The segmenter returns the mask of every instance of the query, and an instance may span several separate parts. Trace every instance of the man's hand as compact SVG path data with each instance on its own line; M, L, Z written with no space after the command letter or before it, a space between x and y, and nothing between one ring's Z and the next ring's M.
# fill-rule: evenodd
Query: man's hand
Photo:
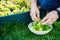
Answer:
M31 8L31 13L30 14L33 21L38 21L39 16L39 12L40 13L38 8L35 6Z
M31 0L31 11L30 15L33 21L38 21L39 15L39 10L37 6L37 0Z
M52 11L50 12L43 18L42 23L44 25L48 25L52 24L59 18L57 12L56 11Z

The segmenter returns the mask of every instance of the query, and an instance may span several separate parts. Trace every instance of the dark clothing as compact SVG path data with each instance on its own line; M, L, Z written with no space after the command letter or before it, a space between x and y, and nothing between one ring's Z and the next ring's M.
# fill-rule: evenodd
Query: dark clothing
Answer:
M39 5L44 9L49 11L56 10L59 6L60 8L60 0L38 0ZM60 17L59 20L60 22ZM60 16L60 15L59 14L59 16Z
M40 7L41 5L43 9L44 7L44 9L49 11L57 9L59 6L60 8L60 0L38 0L38 1L40 5Z

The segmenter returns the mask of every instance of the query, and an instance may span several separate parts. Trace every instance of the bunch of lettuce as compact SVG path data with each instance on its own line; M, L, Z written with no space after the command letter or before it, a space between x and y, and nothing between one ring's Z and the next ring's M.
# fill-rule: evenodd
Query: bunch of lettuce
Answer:
M51 29L49 28L52 28L47 25L42 25L42 23L40 22L33 22L32 25L32 30L41 31L45 31Z

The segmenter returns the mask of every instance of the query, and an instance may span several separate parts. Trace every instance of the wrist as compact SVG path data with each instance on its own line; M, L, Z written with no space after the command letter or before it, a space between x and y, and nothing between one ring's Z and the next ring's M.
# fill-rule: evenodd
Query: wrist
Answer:
M31 4L32 8L33 6L37 6L37 0L31 0Z
M60 6L59 8L56 9L59 10L60 10Z
M31 3L31 8L33 8L37 7L37 4L35 3Z
M31 8L38 8L36 5L32 5Z
M60 18L60 10L55 10L57 13Z

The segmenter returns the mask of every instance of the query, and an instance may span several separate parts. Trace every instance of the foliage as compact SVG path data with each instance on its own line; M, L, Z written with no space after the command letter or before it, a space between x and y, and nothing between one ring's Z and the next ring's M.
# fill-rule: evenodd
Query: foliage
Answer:
M3 16L12 15L13 14L17 14L22 12L26 12L30 10L30 0L0 0L0 17Z

